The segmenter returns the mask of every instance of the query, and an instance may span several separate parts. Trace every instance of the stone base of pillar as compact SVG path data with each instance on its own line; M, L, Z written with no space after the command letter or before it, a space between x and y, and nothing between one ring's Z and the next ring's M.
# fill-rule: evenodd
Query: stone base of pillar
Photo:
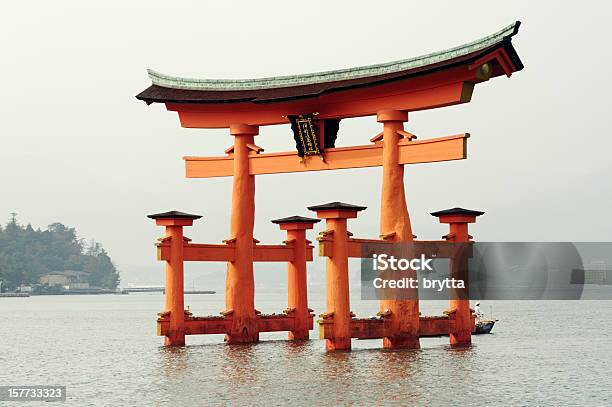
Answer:
M331 339L326 339L326 349L327 351L338 350L350 350L351 348L351 338L335 338Z
M170 332L169 335L164 338L164 346L185 346L185 336L184 332Z
M259 333L253 334L249 334L246 332L242 334L230 335L232 334L226 334L224 339L226 343L231 344L238 344L259 343Z
M451 332L449 336L450 338L450 343L451 347L467 347L471 346L471 333L468 329L463 331L455 332Z
M235 343L255 343L259 342L259 334L257 320L255 316L254 317L238 318L233 319L230 332L225 335L225 341L230 344Z
M399 336L395 337L387 337L383 338L383 347L390 349L420 349L420 342L418 336Z
M288 339L291 340L308 340L309 338L309 331L307 330L303 330L301 331L290 331L288 334Z

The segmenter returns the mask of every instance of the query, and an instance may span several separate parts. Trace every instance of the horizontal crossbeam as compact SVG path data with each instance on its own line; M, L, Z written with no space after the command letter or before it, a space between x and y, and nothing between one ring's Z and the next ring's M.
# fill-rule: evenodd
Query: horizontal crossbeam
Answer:
M294 258L294 247L290 245L256 245L254 248L254 261L259 262L291 262ZM306 252L306 261L313 261L312 246L308 245Z
M235 261L235 245L215 244L194 244L188 243L183 245L183 261ZM157 259L161 261L169 261L171 257L171 247L168 241L161 244L157 244Z
M374 339L392 336L393 334L389 320L381 319L363 319L353 318L350 325L351 337L359 339ZM453 330L455 322L454 318L446 316L432 316L428 317L420 317L419 322L419 337L441 336L448 335ZM319 329L320 339L333 339L333 317L319 321ZM472 331L475 326L475 320L472 316Z
M191 317L185 320L185 335L210 334L224 334L229 333L232 325L232 317L213 317ZM291 331L295 330L295 317L290 315L280 315L259 315L255 320L258 328L258 332L268 332ZM157 321L157 336L167 336L170 332L170 322L168 317ZM313 328L313 318L310 314L308 328L309 330Z
M394 255L397 257L409 255L409 253L399 252L410 250L419 255L423 254L428 257L441 258L450 258L459 253L471 255L471 251L466 252L466 243L461 243L449 242L444 240L436 241L425 241L399 242L374 239L368 239L348 238L348 258L366 258L370 257L374 254L380 254L385 253ZM334 238L332 234L319 240L319 256L324 257L332 257L333 252Z
M254 103L250 102L226 103L166 103L167 110L178 112L181 126L189 128L228 128L234 123L247 123L251 125L261 126L288 123L286 115L301 112L319 112L318 119L343 119L353 117L372 116L384 108L408 111L416 111L470 102L475 82L480 82L474 70L470 71L465 65L429 75L416 77L401 81L394 81L378 85L336 92L326 92L313 98L282 100L275 103Z
M317 156L310 156L301 161L296 152L287 152L259 154L252 152L249 156L249 171L251 175L314 171L371 167L382 166L382 141L374 144L346 147L331 148L324 150L323 159ZM411 164L455 160L467 158L467 140L469 134L463 134L417 141L412 141L405 139L399 140L399 159L398 164ZM186 168L186 177L191 178L203 178L233 176L233 155L216 157L184 157Z
M198 244L186 243L183 247L184 261L210 261L231 262L235 261L235 245L231 244ZM294 258L294 246L290 245L254 245L253 252L253 260L256 262L291 262ZM161 261L169 261L171 249L168 241L157 245L157 258ZM306 261L313 261L313 256L312 251L313 247L309 244L306 248Z

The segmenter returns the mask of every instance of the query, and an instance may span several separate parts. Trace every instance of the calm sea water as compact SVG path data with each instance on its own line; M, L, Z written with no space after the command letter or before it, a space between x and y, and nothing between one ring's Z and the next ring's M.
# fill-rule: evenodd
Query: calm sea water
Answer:
M67 386L67 404L79 406L170 405L379 405L571 405L612 406L612 301L505 302L499 301L482 304L486 312L493 305L494 317L500 319L493 334L473 337L474 346L467 350L452 350L447 345L448 338L424 338L420 351L392 351L380 349L380 340L353 341L353 352L325 353L323 342L317 339L298 343L284 342L285 333L262 334L260 344L226 346L221 335L187 337L188 347L170 350L161 346L162 339L155 335L155 318L164 301L161 294L132 294L122 296L53 296L0 299L0 385L50 384ZM186 302L197 315L216 314L222 309L223 294L187 295ZM265 312L277 312L286 307L284 291L258 290L257 308ZM361 316L376 313L377 303L360 301L357 296L352 301L354 311ZM440 314L447 304L440 302L422 301L422 314ZM319 314L323 309L324 298L321 293L311 292L311 305Z

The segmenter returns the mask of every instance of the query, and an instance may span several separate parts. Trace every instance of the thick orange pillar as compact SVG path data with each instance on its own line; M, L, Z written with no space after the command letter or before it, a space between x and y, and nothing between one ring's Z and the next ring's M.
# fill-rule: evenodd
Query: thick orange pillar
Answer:
M185 318L184 295L184 262L183 247L184 243L183 232L183 227L192 225L194 220L202 217L198 215L193 215L176 211L171 211L158 214L148 215L148 217L155 220L158 226L165 226L166 230L166 235L164 239L170 241L170 259L166 262L165 303L165 307L164 312L169 312L170 323L169 324L169 331L164 340L164 345L169 346L185 346Z
M471 336L473 324L467 287L468 287L468 253L466 248L458 247L457 253L451 259L451 278L464 280L466 289L451 289L451 293L449 314L454 320L454 327L450 333L450 345L454 347L462 347L471 345ZM432 215L438 217L441 223L445 223L449 224L449 234L445 236L449 242L465 243L470 242L470 236L468 232L468 223L474 223L477 216L482 216L484 212L469 210L460 207L431 213Z
M253 236L255 209L254 197L255 189L254 175L250 175L248 157L251 150L248 145L253 145L254 136L258 134L258 127L240 124L230 126L230 134L234 136L233 163L234 167L231 216L230 239L235 239L235 261L228 263L226 279L226 311L232 320L230 331L226 336L226 342L231 343L250 343L259 341L259 335L254 304L253 246L254 245Z
M321 220L298 216L293 216L275 220L271 221L279 225L282 230L287 230L287 244L293 247L293 260L288 263L288 305L289 313L295 317L294 329L288 332L288 338L291 340L298 340L309 339L309 322L310 312L308 308L307 281L307 248L309 244L306 239L306 230L313 228L314 223L320 222Z
M413 242L413 236L406 202L404 186L404 166L399 164L399 148L398 143L403 136L398 132L403 131L403 123L408 120L408 112L393 110L382 110L377 113L377 121L383 123L383 172L380 223L380 233L382 238L388 241L401 242ZM392 311L384 318L388 322L391 335L383 338L383 347L388 348L401 348L416 349L420 348L419 339L419 310L418 289L414 288L408 295L410 299L386 299L380 301L380 312ZM416 272L409 272L406 276L416 278ZM406 298L406 290L403 290L403 298Z
M170 312L172 305L172 296L171 289L166 282L164 294L165 298L165 302L163 312ZM172 267L170 262L166 262L165 267L165 281L167 282L172 279ZM165 227L165 238L167 239L171 238L171 230L169 227Z
M309 210L316 211L318 219L326 219L326 228L325 235L333 238L333 248L331 256L327 257L326 266L326 300L327 308L325 313L333 322L333 334L331 339L326 339L326 350L346 350L351 349L351 336L350 327L351 319L348 268L348 242L347 219L356 218L358 212L366 209L366 207L336 202L332 203L308 207Z

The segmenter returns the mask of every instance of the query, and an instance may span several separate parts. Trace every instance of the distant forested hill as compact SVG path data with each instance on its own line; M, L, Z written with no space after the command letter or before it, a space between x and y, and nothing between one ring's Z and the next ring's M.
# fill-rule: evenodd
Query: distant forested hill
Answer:
M91 286L113 289L117 287L119 280L119 275L107 252L103 249L101 245L93 240L87 243L78 238L74 228L69 228L60 223L54 223L48 226L46 230L33 229L31 225L24 226L19 224L14 213L5 227L0 226L0 278L5 289L13 289L22 284L37 284L41 276L51 272L68 270L81 271L87 273L86 278Z

